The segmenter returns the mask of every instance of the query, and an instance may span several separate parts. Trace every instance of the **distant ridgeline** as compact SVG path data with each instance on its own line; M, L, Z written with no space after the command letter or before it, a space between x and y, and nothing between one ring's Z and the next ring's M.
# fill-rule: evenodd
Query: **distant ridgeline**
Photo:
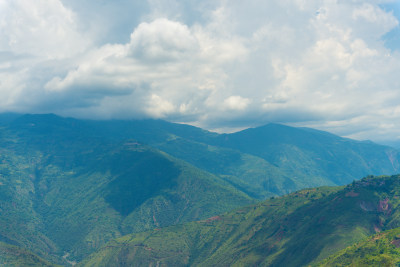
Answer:
M0 241L23 250L26 255L38 255L36 260L68 265L68 261L79 262L115 238L128 238L125 235L180 224L167 229L181 230L179 227L193 227L195 236L186 239L194 242L193 244L208 246L205 230L197 230L196 225L214 225L222 222L219 214L272 197L280 196L300 189L326 185L344 185L367 175L389 175L400 171L398 150L370 142L360 142L307 128L294 128L273 123L259 128L248 129L234 134L217 134L188 125L176 124L160 120L112 121L77 120L53 115L0 114ZM243 208L244 214L253 209L259 213L260 220L265 220L264 213L275 212L287 217L292 208L315 200L293 195L268 201L272 203L265 206L266 211L258 211L258 207ZM233 226L228 227L220 233L222 239L218 242L211 238L209 250L219 248L218 251L232 248L222 243L235 237L223 236L225 230L228 235ZM201 263L200 259L210 251L197 248L198 255L191 251L185 264ZM282 199L298 199L300 202L284 209L276 208ZM342 189L318 189L318 198L323 199ZM284 262L281 249L276 251L271 262ZM147 252L146 247L133 243L135 251ZM359 240L358 236L345 244L350 245ZM359 236L366 236L374 232L369 230ZM298 264L308 262L299 257ZM328 255L333 249L317 255ZM264 229L264 224L253 229ZM239 216L246 216L239 212L233 212ZM251 236L239 238L253 240ZM271 244L259 251L268 250ZM182 223L198 221L187 225ZM181 244L176 244L181 252ZM370 206L362 204L368 210Z

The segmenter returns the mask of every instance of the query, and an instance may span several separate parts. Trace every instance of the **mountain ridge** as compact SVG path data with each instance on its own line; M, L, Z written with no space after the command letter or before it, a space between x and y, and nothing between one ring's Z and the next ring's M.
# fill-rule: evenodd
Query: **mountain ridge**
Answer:
M366 177L347 186L304 189L285 196L268 200L258 204L240 209L204 220L126 236L112 241L100 250L84 260L80 266L121 266L118 259L124 259L125 264L131 265L140 264L152 264L182 266L307 266L318 262L341 250L382 230L400 227L399 213L400 175L388 177Z

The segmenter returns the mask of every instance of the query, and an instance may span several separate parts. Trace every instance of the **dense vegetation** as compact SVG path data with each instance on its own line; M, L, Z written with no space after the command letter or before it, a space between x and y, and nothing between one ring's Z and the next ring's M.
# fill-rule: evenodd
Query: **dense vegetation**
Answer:
M366 240L353 245L329 257L320 263L316 265L321 267L334 266L383 266L381 267L399 266L400 262L400 228L395 228L395 229L382 232L366 239Z
M319 261L340 250L382 230L400 227L400 198L400 176L390 177L369 177L344 187L326 187L303 190L278 198L268 200L262 203L204 220L122 237L111 242L84 262L83 266L118 266L131 265L190 266L305 266Z
M3 128L0 137L1 148L0 163L0 241L18 245L54 262L63 263L67 262L61 257L67 254L70 261L80 261L84 256L105 244L109 240L125 234L205 218L255 201L222 179L192 166L165 153L130 139L122 140L111 140L92 135L81 129L75 120L64 120L50 115L46 120L33 120L28 123L24 117Z
M287 225L289 230L303 227L300 210L305 209L304 202L313 203L318 199L324 199L340 189L321 188L312 194L312 189L299 192L310 192L308 197L301 194L271 200L254 208L244 208L239 212L217 217L222 213L272 197L289 193L302 188L326 185L343 185L367 174L391 174L399 171L399 157L395 149L366 142L357 142L315 130L295 128L273 124L232 134L221 135L190 126L157 120L129 121L91 121L63 118L53 115L30 115L2 114L0 121L0 241L23 248L51 262L68 265L68 261L78 262L110 241L128 234L194 221L188 232L198 237L188 236L186 240L208 248L188 246L189 252L181 248L179 242L173 241L189 263L200 264L200 256L213 252L210 263L215 259L228 262L220 249L212 251L224 243L225 249L231 249L228 240L241 239L242 232L262 227L263 223L271 224L269 235L248 243L237 243L240 253L262 245L264 238L271 247L277 226ZM273 262L284 262L279 251L267 260ZM260 261L263 248L259 248L259 252L251 254L252 262ZM354 241L373 232L368 230L343 244L350 245ZM313 252L318 260L332 251ZM244 215L250 218L247 226L238 226ZM231 224L224 226L225 218L231 217ZM304 212L310 214L325 206ZM209 225L202 230L197 229L198 225ZM134 248L139 253L149 251ZM201 239L209 235L208 230L214 237ZM220 225L225 230L216 232ZM298 263L307 262L299 257ZM290 220L296 213L297 219ZM296 248L284 247L290 251Z
M0 266L26 267L30 266L35 267L33 266L40 267L54 267L56 266L43 259L24 249L19 248L15 246L10 245L0 242Z

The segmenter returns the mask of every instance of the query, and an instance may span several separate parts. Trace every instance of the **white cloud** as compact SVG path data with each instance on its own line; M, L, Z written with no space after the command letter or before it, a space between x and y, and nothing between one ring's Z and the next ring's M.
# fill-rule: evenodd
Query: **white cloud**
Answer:
M27 54L48 59L66 57L84 51L89 43L85 36L78 31L78 26L75 22L75 14L70 10L64 7L59 0L38 0L34 1L24 0L3 0L0 9L0 50L7 51L11 51L18 54Z
M194 113L205 112L207 108L218 109L219 102L204 106L208 99L218 94L224 85L224 80L227 76L223 69L226 65L238 60L246 55L246 50L241 42L232 38L224 40L209 34L199 27L195 26L190 28L178 22L165 19L158 19L150 23L142 23L132 32L130 42L123 45L106 45L91 52L80 61L76 69L72 70L64 77L55 77L46 84L45 88L51 92L71 92L75 90L83 90L87 93L93 91L92 97L101 96L111 96L115 94L129 94L131 98L140 98L144 100L139 109L150 116L163 118L174 111L178 117Z
M154 117L189 122L208 128L237 128L261 124L270 121L317 127L359 138L382 139L398 136L400 129L393 125L393 120L399 120L400 84L397 77L400 70L400 53L386 49L382 36L399 26L398 18L380 6L394 1L339 1L329 0L263 1L259 0L243 1L175 1L153 0L141 3L65 0L5 0L0 2L0 104L3 110L22 110L26 112L56 112L63 115L110 118Z
M222 107L228 110L236 110L241 111L246 109L250 103L251 102L250 99L244 98L240 96L231 96L227 98L226 98L223 103Z
M131 41L128 46L131 54L134 58L141 60L146 64L149 63L166 61L187 59L184 57L191 56L198 50L198 43L195 36L190 32L189 28L185 25L165 19L158 19L151 23L141 23L138 27L131 35Z

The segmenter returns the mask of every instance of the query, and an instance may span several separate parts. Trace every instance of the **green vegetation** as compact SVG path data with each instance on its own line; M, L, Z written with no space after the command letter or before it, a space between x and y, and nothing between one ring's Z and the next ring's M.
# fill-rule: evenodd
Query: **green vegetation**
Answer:
M103 248L86 259L81 265L86 266L116 266L148 264L164 266L280 266L306 266L317 262L379 231L400 226L400 210L396 208L400 203L400 175L390 177L368 177L345 187L325 187L301 190L283 197L271 199L259 204L200 221L155 230L143 233L124 236L109 243Z
M340 188L319 188L317 193L310 189L284 197L272 199L263 204L219 217L217 215L269 198L289 193L302 188L326 185L342 185L370 173L379 174L398 172L399 167L397 151L376 144L353 141L310 129L299 129L273 124L232 134L221 135L190 126L155 120L129 121L91 121L63 118L53 115L25 115L7 114L0 118L0 241L23 248L51 262L68 266L68 262L80 261L109 242L126 235L176 225L176 232L182 227L188 227L185 247L181 247L177 233L168 233L170 244L175 244L180 259L175 261L163 248L156 251L139 246L131 248L143 258L143 264L153 259L143 255L163 253L166 263L201 264L201 257L207 257L210 261L203 264L248 262L286 264L286 252L297 254L297 239L302 240L298 246L306 247L307 239L293 229L308 233L317 226L303 222L313 221L316 214L329 211L330 196L339 192ZM360 227L342 233L349 237L337 238L322 225L321 232L328 231L331 239L320 241L321 251L310 249L307 253L318 260L374 232L369 220L377 216L360 214L360 221L353 222L352 215L331 217L337 223L347 220ZM345 202L343 208L357 213L361 211ZM376 201L376 195L365 195L365 203ZM293 240L280 239L281 233L286 233ZM297 257L297 264L308 262L305 258ZM394 218L392 224L386 227L397 227ZM264 257L265 248L271 256ZM194 222L188 226L182 226L187 222Z
M339 137L329 133L306 128L295 128L277 124L269 124L261 127L248 129L236 133L221 135L215 138L214 143L222 147L227 147L259 157L277 167L289 177L301 188L325 185L343 185L370 174L379 175L385 175L396 174L400 172L400 164L398 152L394 149L369 142L361 142Z
M79 261L86 255L100 247L110 240L125 234L206 218L237 207L254 203L251 198L222 179L157 150L131 139L121 140L110 140L98 136L93 137L90 131L82 128L79 121L51 116L39 119L28 116L15 121L9 127L3 127L0 136L1 153L0 160L0 240L23 247L53 262L65 264L63 257L67 252L69 261Z
M400 227L395 229L386 231L367 238L366 240L353 245L329 257L315 266L374 266L399 266L400 262Z
M30 266L43 267L47 267L56 266L37 256L26 250L10 245L0 242L0 266L4 266L25 267Z

